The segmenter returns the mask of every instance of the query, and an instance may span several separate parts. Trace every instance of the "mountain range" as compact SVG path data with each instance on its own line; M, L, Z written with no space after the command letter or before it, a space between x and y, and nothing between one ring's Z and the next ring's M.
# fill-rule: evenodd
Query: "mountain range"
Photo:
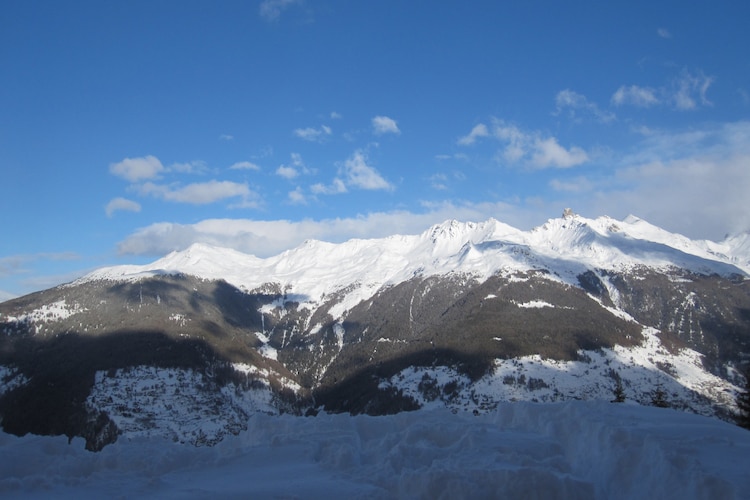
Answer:
M736 412L735 396L745 380L740 371L750 360L750 233L733 235L720 242L693 240L657 227L637 217L589 219L566 209L562 216L526 232L492 219L480 223L448 221L419 234L333 243L313 241L266 259L199 243L143 266L126 265L99 269L71 283L0 303L0 418L5 432L82 436L93 451L123 436L159 435L207 446L247 427L247 417L257 412L315 414L319 411L382 414L442 405L456 411L487 412L500 402L522 400L546 402L574 399L613 399L668 406L727 420Z

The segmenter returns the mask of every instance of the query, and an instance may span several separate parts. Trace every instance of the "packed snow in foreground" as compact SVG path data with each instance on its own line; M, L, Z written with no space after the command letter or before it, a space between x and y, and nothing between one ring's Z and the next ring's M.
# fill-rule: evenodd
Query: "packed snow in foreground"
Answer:
M747 498L750 493L750 432L717 420L672 410L602 402L569 402L556 404L504 403L491 413L475 416L465 411L454 414L447 410L425 410L384 417L324 415L309 418L257 414L249 419L247 431L228 438L213 447L198 447L147 438L123 439L97 453L86 452L78 438L69 445L65 437L12 436L0 432L0 497L64 497L253 498L600 498Z

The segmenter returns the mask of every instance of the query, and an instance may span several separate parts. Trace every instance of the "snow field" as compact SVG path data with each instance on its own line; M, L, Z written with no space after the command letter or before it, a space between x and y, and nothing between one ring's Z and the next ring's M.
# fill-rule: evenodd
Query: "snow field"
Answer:
M382 417L319 414L310 418L256 414L247 421L247 430L212 447L198 447L152 438L121 440L98 453L86 452L78 438L69 445L63 437L14 436L0 434L0 496L17 498L70 498L112 496L152 498L194 498L241 497L264 498L473 498L640 498L723 499L742 498L750 489L747 461L750 451L750 432L716 420L672 410L601 402L569 402L553 404L503 403L490 413L477 415L446 410L423 410Z
M44 305L39 308L18 316L13 316L7 315L4 317L0 313L0 321L11 323L25 323L34 326L34 334L39 334L43 329L43 324L67 319L77 313L85 310L78 303L68 304L64 299L56 302ZM5 334L9 334L10 331L6 329Z
M706 416L716 416L717 409L729 415L736 411L735 397L739 388L729 382L702 369L701 354L689 349L682 349L677 355L666 352L654 328L643 328L645 340L641 345L633 347L616 346L612 349L602 349L594 351L579 351L580 361L563 361L544 359L537 355L495 360L494 372L471 384L468 378L449 367L421 368L408 368L380 384L382 388L393 386L426 407L447 406L454 409L487 411L504 401L555 402L570 400L612 400L616 376L620 376L627 400L650 405L654 389L659 386L665 391L667 401L675 408L687 409Z
M177 442L201 445L212 445L220 441L230 434L236 434L245 428L247 417L259 411L278 412L271 406L271 388L263 389L238 388L230 384L218 390L200 373L190 370L184 370L142 366L111 372L96 372L95 382L87 401L88 406L99 411L105 411L115 423L123 438L130 439L139 437L164 438Z

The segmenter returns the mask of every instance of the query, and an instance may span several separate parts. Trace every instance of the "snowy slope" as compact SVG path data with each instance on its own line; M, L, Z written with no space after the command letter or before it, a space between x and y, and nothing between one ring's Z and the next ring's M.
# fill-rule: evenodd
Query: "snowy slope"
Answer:
M672 410L624 404L570 402L559 404L504 403L487 415L441 410L425 410L381 417L318 414L315 418L257 415L247 420L247 429L209 448L144 438L121 440L98 453L85 452L80 439L27 436L21 438L0 433L0 496L16 498L76 498L121 496L128 498L433 498L437 499L524 498L628 499L632 498L745 499L750 488L746 457L750 456L750 432L723 422Z
M701 354L686 347L676 354L667 353L658 336L658 331L652 328L644 328L645 341L641 345L630 347L616 346L612 349L601 349L594 351L579 350L579 360L567 361L547 359L534 355L510 359L496 359L493 372L473 383L465 376L448 367L423 367L406 369L382 383L383 387L394 387L416 400L425 408L446 406L458 410L482 412L493 409L502 401L559 402L573 399L611 401L616 379L620 379L626 400L651 405L654 388L661 387L670 406L687 410L706 416L727 415L736 412L736 395L741 389L728 381L709 373L703 367Z
M747 271L750 267L750 232L741 233L727 236L721 243L706 242L706 246L710 252L721 258L729 261Z
M530 231L521 231L493 219L480 223L449 221L433 227L419 235L398 235L381 239L365 240L357 239L338 244L309 240L299 247L265 259L227 249L198 244L143 266L119 266L96 270L73 284L97 280L134 280L160 274L186 274L208 279L222 279L241 289L253 290L267 283L279 283L286 292L302 298L301 302L315 303L325 296L349 288L349 294L339 310L345 310L370 297L382 286L402 282L416 275L425 276L450 273L465 273L482 280L496 273L507 274L534 269L546 269L563 281L576 285L579 273L594 269L627 270L642 266L660 269L681 268L703 274L750 275L750 245L745 238L726 239L722 244L691 240L683 236L667 232L633 216L617 221L608 217L589 219L576 215L568 215L548 222Z

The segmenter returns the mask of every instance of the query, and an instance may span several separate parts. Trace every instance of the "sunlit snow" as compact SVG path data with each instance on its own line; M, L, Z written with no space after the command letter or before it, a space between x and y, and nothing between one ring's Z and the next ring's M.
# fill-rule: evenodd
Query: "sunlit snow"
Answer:
M555 308L556 306L548 302L540 300L535 300L523 303L514 302L518 307L525 308L544 308L546 307L551 308Z
M34 333L40 333L44 323L54 322L66 319L79 312L84 311L78 303L68 304L65 299L48 304L46 304L37 309L25 314L16 316L7 315L3 317L0 313L0 320L16 323L26 323L34 326Z
M750 272L747 243L729 239L721 244L691 240L681 235L670 233L632 216L620 221L605 217L589 219L577 215L553 219L531 231L522 231L492 219L481 223L450 221L434 226L422 234L408 236L400 235L374 240L355 239L339 244L310 240L298 247L264 259L229 249L197 244L144 266L122 266L100 269L80 279L77 283L94 280L135 280L160 274L188 274L208 279L222 279L244 290L252 290L270 282L281 284L302 308L314 308L333 293L343 294L329 313L335 318L342 317L357 304L373 296L381 287L402 282L413 277L453 273L482 280L498 273L518 281L517 273L542 268L551 270L550 278L577 285L577 276L589 269L610 269L624 271L641 265L662 269L677 267L703 273L746 274ZM277 307L284 307L283 300L263 307L262 312L268 313Z

